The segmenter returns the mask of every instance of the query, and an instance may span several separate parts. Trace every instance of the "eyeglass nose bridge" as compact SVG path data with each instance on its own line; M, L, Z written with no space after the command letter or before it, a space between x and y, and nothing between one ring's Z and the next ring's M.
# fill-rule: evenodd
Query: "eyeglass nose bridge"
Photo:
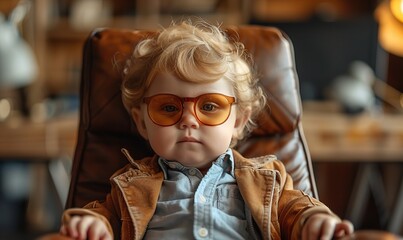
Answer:
M181 104L182 106L180 119L182 119L185 108L184 104L185 102L189 102L193 103L193 106L191 108L193 111L193 113L192 113L196 118L199 122L200 121L197 115L196 106L197 101L199 100L200 96L196 97L177 97L181 100Z
M179 117L178 122L182 120L185 110L185 105L184 107L185 102L189 102L194 104L190 107L191 111L191 115L199 122L200 122L199 117L197 114L196 108L196 104L199 98L200 97L178 97L181 101L182 108L181 110L180 119Z

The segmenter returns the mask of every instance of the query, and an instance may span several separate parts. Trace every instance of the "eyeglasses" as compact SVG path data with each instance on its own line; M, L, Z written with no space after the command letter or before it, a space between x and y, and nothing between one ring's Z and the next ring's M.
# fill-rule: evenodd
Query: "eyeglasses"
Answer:
M193 108L195 116L203 125L214 126L224 123L229 117L231 110L231 106L235 101L236 98L217 93L209 93L194 97L196 98L186 97L182 98L172 94L159 94L144 98L143 102L147 104L147 109L150 119L156 124L160 126L171 126L179 122L182 117L184 108L183 104L186 102L193 102Z

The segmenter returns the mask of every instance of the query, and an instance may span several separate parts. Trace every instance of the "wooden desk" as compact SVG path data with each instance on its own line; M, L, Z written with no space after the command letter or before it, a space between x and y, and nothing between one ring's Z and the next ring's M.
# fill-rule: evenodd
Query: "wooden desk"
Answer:
M388 209L385 203L387 194L384 186L382 174L379 170L377 164L388 163L398 163L400 175L401 175L403 164L403 114L374 114L364 113L359 115L351 116L346 115L340 112L338 106L331 103L304 102L303 127L313 162L352 162L359 163L359 167L348 206L347 213L350 220L358 227L362 219L368 199L371 193L377 202L385 205L380 207L380 212L384 212L385 216L380 216L380 222L384 221L386 229L400 235L403 231L403 180L400 176L396 176L398 188L394 207L390 209L390 214L382 210Z
M53 159L65 155L72 157L73 155L76 142L78 119L77 113L61 117L60 117L43 122L36 123L28 120L19 119L14 121L11 120L5 123L0 123L0 160L13 159L29 159L29 161L41 161L45 159Z
M54 184L63 208L66 197L70 180L70 170L62 165L61 160L66 159L71 163L75 147L77 134L78 118L77 114L70 115L56 118L43 122L36 123L28 120L18 119L0 124L0 161L23 161L28 163L32 172L30 182L30 194L28 203L27 216L28 228L34 230L45 230L53 224L46 214L46 190L47 182L51 179Z
M302 119L304 130L309 148L313 161L328 161L383 162L403 162L403 114L372 114L367 113L355 116L348 116L337 111L337 106L331 103L306 103L304 106L304 111Z

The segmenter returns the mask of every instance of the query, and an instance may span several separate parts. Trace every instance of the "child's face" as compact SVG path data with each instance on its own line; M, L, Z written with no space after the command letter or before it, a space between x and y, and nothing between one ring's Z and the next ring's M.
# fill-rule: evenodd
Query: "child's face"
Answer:
M227 120L220 124L213 126L209 126L199 121L194 112L194 103L186 101L183 104L183 113L177 122L172 125L166 126L162 126L155 123L151 120L147 111L147 104L143 103L140 109L135 109L132 111L134 120L140 133L144 138L148 139L154 151L160 156L168 160L175 160L186 166L202 168L207 167L221 154L227 150L231 142L232 137L242 131L249 115L247 112L241 116L237 116L236 103L228 107L231 109ZM146 94L146 98L152 96L159 94L172 94L181 97L194 98L207 93L219 93L227 96L234 97L234 91L230 82L223 79L210 83L206 83L200 84L183 81L169 73L161 73L156 76ZM199 114L198 118L203 120L201 115Z

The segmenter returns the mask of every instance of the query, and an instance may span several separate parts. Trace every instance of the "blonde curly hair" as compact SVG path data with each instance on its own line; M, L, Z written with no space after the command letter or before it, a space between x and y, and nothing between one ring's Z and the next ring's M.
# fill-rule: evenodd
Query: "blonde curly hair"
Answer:
M197 83L207 83L216 81L223 78L233 83L237 105L237 114L241 114L246 108L251 108L251 117L248 121L243 132L233 140L233 146L247 134L251 132L256 125L254 119L265 106L266 99L255 75L252 71L251 59L245 50L243 44L235 41L230 41L226 35L219 27L211 25L205 22L198 22L194 24L188 20L177 24L173 23L170 27L163 29L156 34L139 42L130 58L126 61L126 65L123 70L122 96L123 104L130 113L131 109L139 107L146 92L157 74L163 72L172 73L182 80Z

